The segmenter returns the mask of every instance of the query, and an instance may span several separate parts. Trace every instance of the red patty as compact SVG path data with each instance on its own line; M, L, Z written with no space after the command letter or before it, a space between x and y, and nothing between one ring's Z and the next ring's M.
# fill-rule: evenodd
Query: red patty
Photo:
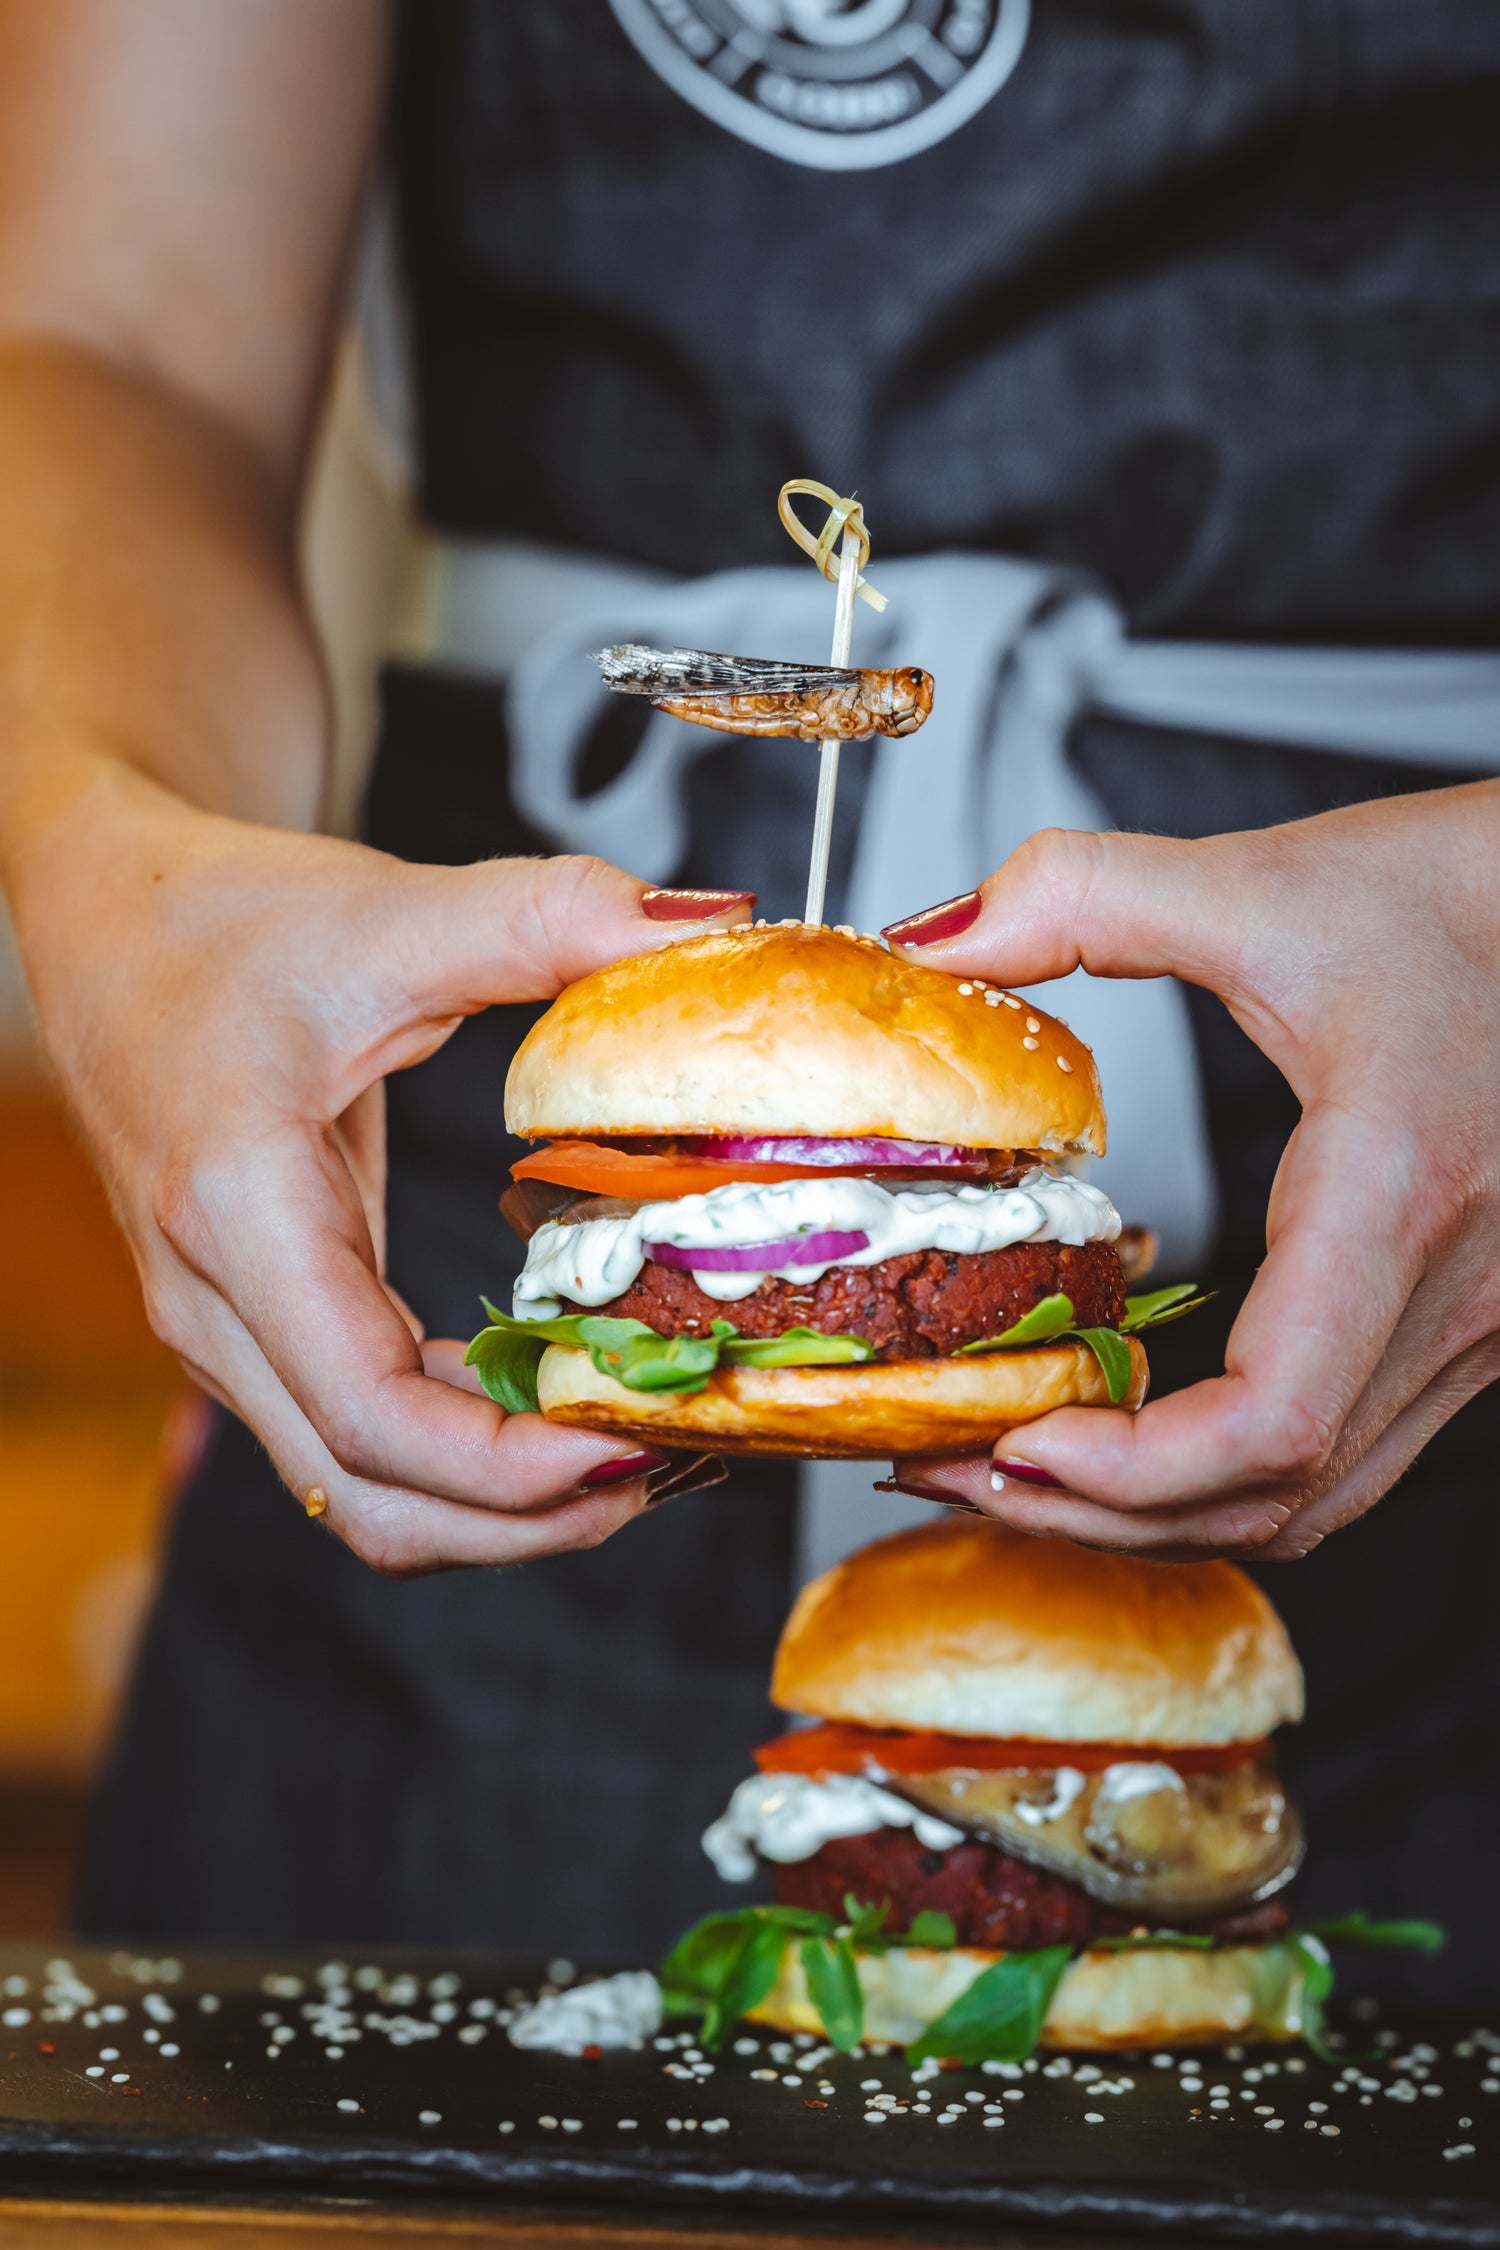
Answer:
M1072 1299L1077 1326L1116 1325L1125 1311L1125 1280L1115 1248L1103 1242L1076 1247L1036 1242L970 1256L933 1250L900 1255L866 1268L835 1266L807 1287L768 1276L749 1297L727 1304L702 1292L689 1273L649 1261L624 1295L597 1310L609 1316L638 1319L662 1334L707 1334L713 1320L730 1320L744 1337L773 1337L799 1325L827 1334L856 1333L872 1344L879 1359L897 1360L949 1355L970 1342L1001 1333L1041 1300L1062 1290Z
M809 1860L775 1868L777 1902L828 1912L843 1920L846 1892L865 1904L890 1903L892 1929L905 1930L921 1910L938 1910L952 1917L960 1945L1021 1950L1063 1944L1084 1945L1099 1936L1122 1935L1141 1925L1141 1916L1108 1911L1071 1883L974 1839L943 1851L928 1850L910 1830L886 1830L830 1842ZM1222 1939L1251 1942L1272 1936L1287 1926L1289 1916L1277 1900L1245 1913L1211 1923L1183 1925Z

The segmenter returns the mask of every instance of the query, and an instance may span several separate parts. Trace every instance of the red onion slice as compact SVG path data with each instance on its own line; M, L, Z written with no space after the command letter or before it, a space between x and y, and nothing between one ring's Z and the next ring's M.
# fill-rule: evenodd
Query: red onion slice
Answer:
M809 1136L700 1136L683 1142L686 1151L695 1156L726 1161L791 1163L837 1167L959 1168L985 1164L988 1151L949 1144L924 1143L884 1137L828 1138Z
M643 1243L645 1258L681 1270L713 1272L741 1272L770 1271L781 1267L829 1264L868 1248L870 1240L865 1232L824 1230L768 1244L707 1248L685 1247L668 1243Z

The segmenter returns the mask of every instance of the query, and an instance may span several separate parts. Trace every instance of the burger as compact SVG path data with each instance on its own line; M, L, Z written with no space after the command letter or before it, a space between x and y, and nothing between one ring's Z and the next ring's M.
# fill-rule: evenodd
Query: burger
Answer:
M1106 2049L1319 2036L1331 1942L1435 1945L1431 1924L1348 1921L1294 1929L1285 1898L1303 1855L1302 1824L1277 1775L1271 1734L1303 1714L1301 1669L1272 1605L1248 1576L1220 1560L1173 1567L1028 1537L952 1516L866 1547L808 1586L797 1600L774 1661L773 1701L807 1721L764 1746L703 1844L719 1874L732 1883L770 1874L776 1903L708 1917L680 1943L661 1971L668 2007L700 2016L713 2043L739 2018L837 2044L903 2043L914 2060L1020 2060L1035 2046Z
M509 1314L495 1309L468 1354L488 1392L507 1406L658 1446L793 1456L868 1458L985 1449L1007 1429L1064 1405L1139 1407L1148 1379L1138 1328L1183 1309L1188 1287L1128 1298L1120 1217L1080 1168L1105 1148L1105 1120L1092 1055L1062 1024L1006 990L896 958L877 940L797 923L704 935L612 965L570 986L526 1037L508 1074L506 1124L537 1147L517 1165L503 1208L528 1245Z

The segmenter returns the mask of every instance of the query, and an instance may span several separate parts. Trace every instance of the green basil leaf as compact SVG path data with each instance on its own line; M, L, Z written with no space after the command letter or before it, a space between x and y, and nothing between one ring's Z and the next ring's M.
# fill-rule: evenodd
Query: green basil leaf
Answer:
M1372 1921L1362 1913L1355 1913L1340 1919L1301 1925L1293 1937L1312 1936L1327 1946L1341 1946L1357 1950L1413 1949L1426 1953L1436 1953L1446 1944L1446 1932L1437 1924L1419 1919Z
M952 2059L969 2065L988 2060L1023 2061L1036 2047L1052 1998L1074 1950L1066 1946L1010 1953L980 1973L952 2005L938 2017L906 2051L909 2062Z
M1188 1283L1140 1296L1127 1296L1126 1311L1119 1325L1122 1333L1128 1334L1174 1321L1211 1300L1218 1293L1213 1291L1195 1294L1196 1284Z
M951 1917L938 1910L923 1910L914 1917L909 1929L897 1942L903 1945L945 1950L952 1949L957 1943L956 1927Z
M874 1357L874 1349L865 1338L851 1335L828 1336L806 1327L797 1327L771 1339L738 1338L724 1347L724 1358L733 1364L761 1368L850 1364L866 1362Z
M956 1356L985 1353L1005 1348L1054 1340L1070 1329L1076 1315L1072 1300L1064 1293L1056 1293L1042 1300L1004 1332L996 1336L979 1340L962 1347Z
M1307 2044L1320 2059L1327 2061L1349 2060L1348 2056L1333 2049L1328 2042L1326 2026L1326 2004L1334 1988L1334 1970L1326 1947L1316 1934L1296 1933L1288 1940L1301 1961L1303 1976L1301 2002L1302 2034Z
M545 1347L545 1339L515 1335L509 1328L491 1327L480 1332L467 1347L464 1364L475 1368L484 1391L509 1414L538 1411L537 1373Z
M839 2050L848 2052L858 2045L863 2029L863 1997L850 1938L841 1935L832 1939L810 1937L803 1941L800 1957L811 2000L822 2021L827 2038Z
M1109 1327L1094 1327L1071 1332L1093 1353L1105 1377L1108 1395L1112 1404L1119 1405L1129 1390L1132 1372L1132 1358L1128 1344L1117 1329Z

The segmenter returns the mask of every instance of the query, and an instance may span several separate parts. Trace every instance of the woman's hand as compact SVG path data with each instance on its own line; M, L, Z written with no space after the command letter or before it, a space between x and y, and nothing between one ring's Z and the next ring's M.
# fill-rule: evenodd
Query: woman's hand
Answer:
M693 930L748 920L750 901L739 895L652 894L613 867L582 859L494 862L458 869L409 866L353 844L262 828L195 809L111 757L72 756L59 764L50 802L20 824L6 870L45 1041L137 1259L152 1324L197 1381L256 1430L285 1479L375 1569L401 1576L456 1564L498 1564L595 1544L646 1505L653 1460L608 1438L503 1413L463 1372L461 1343L423 1343L417 1322L383 1282L384 1076L429 1056L467 1015L495 1002L545 998L593 967ZM87 1276L79 1276L80 1380L87 1374Z
M1487 783L1371 804L1282 827L1196 842L1047 831L1032 838L975 896L892 927L891 942L937 967L1024 985L1084 967L1098 976L1174 975L1214 991L1288 1080L1304 1111L1278 1171L1268 1216L1268 1255L1230 1336L1224 1376L1147 1405L1141 1413L1068 1409L1010 1433L994 1451L1055 1479L1063 1490L1043 1490L986 1462L904 1464L902 1481L967 1499L1019 1528L1171 1557L1217 1549L1297 1559L1386 1493L1434 1431L1500 1371L1500 784Z

